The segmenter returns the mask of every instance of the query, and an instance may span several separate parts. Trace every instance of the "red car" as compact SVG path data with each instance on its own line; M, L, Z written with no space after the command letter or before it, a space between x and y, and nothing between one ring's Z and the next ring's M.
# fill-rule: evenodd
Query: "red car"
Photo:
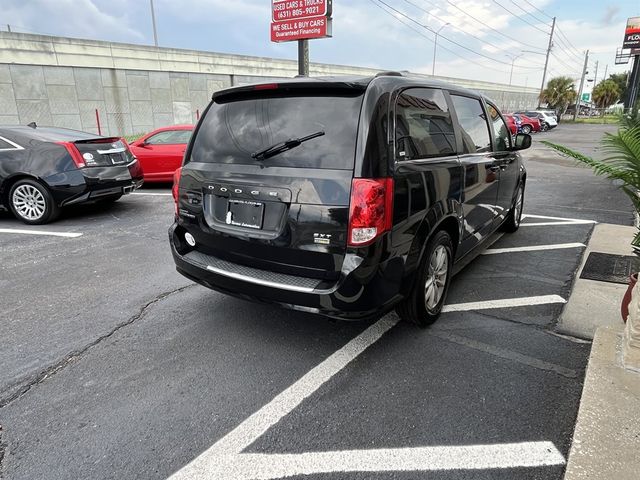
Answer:
M520 131L525 134L529 134L532 132L541 132L541 126L539 118L532 118L522 114L516 114L515 117L520 119L521 123Z
M194 125L176 125L160 128L145 135L130 144L131 151L137 158L142 168L145 182L172 182L174 171L181 166L185 150L194 129Z
M504 117L507 122L509 128L512 135L516 135L518 132L519 126L517 122L517 121L512 114L503 114Z

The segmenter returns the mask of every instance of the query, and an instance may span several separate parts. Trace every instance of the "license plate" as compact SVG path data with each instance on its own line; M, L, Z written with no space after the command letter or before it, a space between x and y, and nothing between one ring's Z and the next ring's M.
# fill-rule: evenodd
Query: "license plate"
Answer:
M245 200L229 200L226 221L226 223L230 225L256 229L261 229L263 223L264 207L264 203Z

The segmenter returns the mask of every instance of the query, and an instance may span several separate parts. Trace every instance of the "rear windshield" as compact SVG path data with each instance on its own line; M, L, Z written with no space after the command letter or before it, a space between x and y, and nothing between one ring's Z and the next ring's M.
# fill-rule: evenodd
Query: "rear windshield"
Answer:
M218 99L212 103L196 135L190 160L194 162L240 164L256 164L257 160L252 158L251 154L286 140L303 137L322 131L324 135L310 140L297 147L261 161L266 166L276 166L333 169L353 169L358 125L363 96L362 92L352 95L327 95L317 94L301 96L275 96L241 99L228 102Z

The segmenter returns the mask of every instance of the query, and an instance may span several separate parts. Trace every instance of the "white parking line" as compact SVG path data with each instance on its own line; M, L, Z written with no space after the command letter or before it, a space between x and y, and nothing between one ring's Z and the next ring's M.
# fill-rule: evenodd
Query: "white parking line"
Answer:
M442 310L443 313L454 312L489 309L528 306L549 304L566 303L566 300L557 295L546 295L542 296L536 296L516 298L484 301L462 303L449 305L445 305Z
M582 222L597 223L596 221L580 219L569 218L538 215L530 214L524 214L523 213L522 218L531 218L551 220L555 220L575 222Z
M307 373L192 461L170 477L171 480L202 479L268 479L321 472L364 471L439 470L527 467L564 464L565 460L551 442L535 442L531 443L374 450L364 450L341 452L325 452L278 455L246 454L240 453L299 405L379 339L399 321L398 317L387 315L364 331ZM492 308L501 308L558 303L565 303L564 299L556 295L543 296L446 305L443 310L447 312Z
M132 195L136 195L155 196L170 196L173 194L171 193L167 193L161 192L163 193L157 192L134 192L130 194Z
M587 220L577 220L575 221L568 221L548 222L544 222L520 223L520 227L549 226L572 225L579 225L594 224L598 222Z
M207 466L206 470L181 471L173 475L170 479L267 480L322 473L361 472L396 472L497 469L565 465L565 459L552 442L544 441L530 442L483 445L453 446L439 446L408 448L356 450L293 454L243 454L220 457L216 463Z
M524 222L519 225L523 227L546 226L574 225L591 224L599 223L592 220L576 219L560 217L545 216L539 215L527 214L523 214L522 217L523 220L527 218L539 219L546 220L557 220L553 222L534 222L528 223Z
M528 252L563 249L580 248L587 247L581 243L565 243L563 244L554 244L518 247L506 248L498 248L485 250L481 255L490 255L507 253L520 252Z
M18 229L10 229L0 228L0 233L18 234L35 235L49 236L71 238L75 238L79 237L83 235L82 233L69 233L65 232L45 231L36 230Z

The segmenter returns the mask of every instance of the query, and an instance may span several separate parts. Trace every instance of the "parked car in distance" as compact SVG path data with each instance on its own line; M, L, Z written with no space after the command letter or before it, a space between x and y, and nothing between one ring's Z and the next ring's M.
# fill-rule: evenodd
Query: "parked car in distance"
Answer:
M513 139L497 107L478 93L424 77L388 72L368 77L297 78L276 83L235 87L216 92L204 116L200 119L186 153L183 167L176 171L173 193L176 204L175 221L169 231L171 249L178 272L202 285L238 297L343 319L373 318L396 307L402 319L424 325L434 322L442 310L452 274L480 252L494 230L516 231L520 224L527 174L518 150L530 147L532 137L520 133Z
M507 124L512 135L516 135L520 130L520 121L517 117L512 114L503 114L503 116L507 122Z
M532 118L536 118L540 119L541 123L541 129L544 131L554 128L558 125L556 118L551 116L545 112L536 110L530 110L532 111L514 112L518 114L523 114L527 116Z
M9 210L20 220L28 224L43 224L53 221L63 207L88 202L113 202L141 186L143 182L142 172L137 161L130 151L126 142L118 137L103 137L80 131L54 127L39 127L33 123L28 126L0 126L0 199L2 206Z
M535 118L529 117L523 114L513 114L519 120L520 124L520 132L527 134L531 134L533 132L541 132L541 122L539 118Z
M132 142L130 148L141 164L145 182L171 182L175 171L182 163L185 150L191 136L194 125L175 125L157 129Z

